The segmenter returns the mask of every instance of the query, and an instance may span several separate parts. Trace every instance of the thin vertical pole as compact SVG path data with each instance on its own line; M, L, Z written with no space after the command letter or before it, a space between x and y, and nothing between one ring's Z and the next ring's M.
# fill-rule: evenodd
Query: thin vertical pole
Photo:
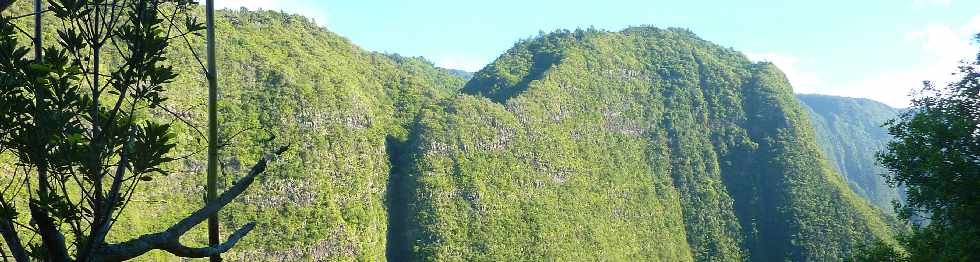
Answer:
M43 60L42 55L42 48L41 25L42 19L41 0L34 0L34 23L35 21L34 30L34 38L35 58L36 62L40 64Z
M207 180L207 189L206 198L208 203L215 201L217 194L217 154L218 150L217 113L216 107L217 101L217 76L215 58L215 49L214 0L207 0L206 5L207 48L206 52L207 60L208 98L208 157ZM219 244L219 226L217 212L208 218L208 233L210 246L214 246ZM221 255L217 254L210 257L210 261L215 262L221 261Z

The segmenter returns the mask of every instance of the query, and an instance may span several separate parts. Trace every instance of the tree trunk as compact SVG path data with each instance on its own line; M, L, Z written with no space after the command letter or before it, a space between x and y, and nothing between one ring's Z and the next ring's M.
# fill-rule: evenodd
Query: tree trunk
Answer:
M217 113L216 109L217 97L217 76L215 60L215 47L214 0L207 0L206 5L207 49L207 74L209 95L208 106L208 156L207 179L207 188L206 197L207 203L213 202L217 195L217 163L218 159L217 154L218 148L217 137ZM208 227L209 245L214 246L220 244L219 227L217 212L208 217ZM210 261L215 262L221 261L220 253L210 256Z

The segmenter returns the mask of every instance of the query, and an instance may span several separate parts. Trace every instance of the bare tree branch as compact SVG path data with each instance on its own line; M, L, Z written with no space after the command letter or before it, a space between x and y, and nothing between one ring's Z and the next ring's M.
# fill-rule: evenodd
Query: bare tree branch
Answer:
M62 234L58 229L54 221L49 215L48 211L42 208L39 204L32 200L29 205L31 216L38 225L40 235L45 248L48 250L49 258L53 261L72 261L68 253L64 236Z
M189 258L201 258L224 253L231 249L236 243L250 232L255 226L256 222L250 222L238 229L224 242L210 247L200 248L195 248L187 247L175 242L176 245L162 248L163 250L180 257Z
M88 243L103 243L109 230L112 216L112 210L117 206L117 202L121 185L123 181L124 174L127 166L128 156L124 149L118 162L116 172L105 203L100 210L95 210L95 218L92 225L91 232L89 236ZM79 252L80 257L88 257L96 245L88 244ZM129 141L132 142L132 136L130 136Z
M233 186L223 193L214 201L209 203L204 207L194 212L164 231L145 235L122 243L107 245L98 249L96 257L90 261L119 261L133 258L155 249L163 250L179 256L190 255L204 257L212 254L225 252L229 249L243 237L254 228L254 222L247 224L235 232L225 243L205 248L192 248L184 246L179 243L179 238L193 227L199 224L228 204L246 190L254 181L257 176L264 172L270 160L286 151L289 147L285 146L280 148L272 154L267 155L252 167L248 174L235 182Z
M13 225L12 218L2 218L0 221L0 235L2 235L16 262L28 262L29 258L25 250ZM5 202L0 202L4 209L12 208Z
M141 237L138 240L127 245L116 245L108 246L100 251L107 253L94 259L91 261L121 261L133 258L150 250L157 249L166 251L179 257L190 258L201 258L226 252L231 249L234 245L256 227L254 221L243 226L235 232L223 243L211 247L197 248L188 247L181 244L176 240L181 236L172 234L167 231Z

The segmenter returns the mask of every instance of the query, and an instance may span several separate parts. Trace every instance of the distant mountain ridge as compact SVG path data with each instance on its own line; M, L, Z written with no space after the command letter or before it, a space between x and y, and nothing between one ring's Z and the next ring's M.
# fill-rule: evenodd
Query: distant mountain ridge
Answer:
M887 171L876 164L875 153L884 149L891 137L883 126L888 121L897 117L901 111L879 102L867 99L816 95L796 95L808 110L820 145L825 155L834 165L835 169L845 177L853 190L884 210L892 212L892 201L900 201L902 198L898 190L890 187L880 175Z
M450 73L464 79L468 81L468 80L472 79L475 73L457 69L447 69Z

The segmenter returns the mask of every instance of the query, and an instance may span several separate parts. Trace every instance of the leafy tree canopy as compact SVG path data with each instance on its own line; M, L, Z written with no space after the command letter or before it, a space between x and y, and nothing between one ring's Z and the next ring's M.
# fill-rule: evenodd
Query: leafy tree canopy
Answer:
M888 124L889 133L895 137L877 157L889 172L885 176L891 184L908 187L907 203L898 207L899 215L915 224L926 224L917 227L908 235L902 238L904 247L913 261L970 261L980 259L980 201L980 67L980 62L975 61L961 65L958 75L961 79L944 87L938 87L926 82L922 90L914 98L911 108L898 118Z

